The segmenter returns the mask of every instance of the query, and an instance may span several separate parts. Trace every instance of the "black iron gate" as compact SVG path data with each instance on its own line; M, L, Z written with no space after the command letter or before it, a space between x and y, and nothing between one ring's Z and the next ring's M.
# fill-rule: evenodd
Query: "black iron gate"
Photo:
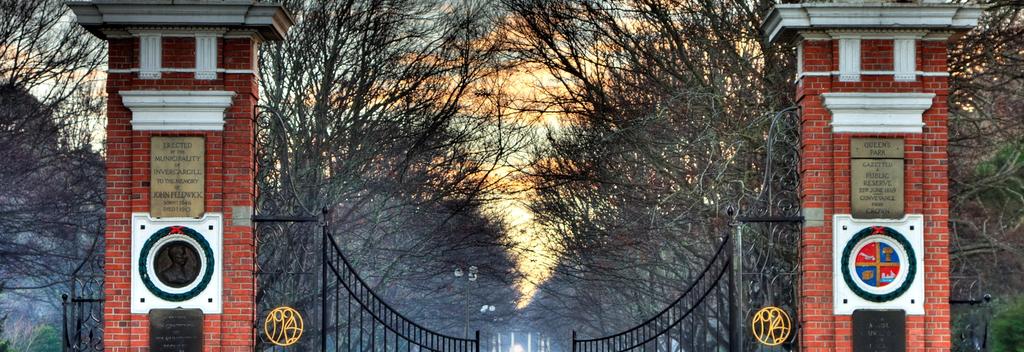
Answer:
M762 120L768 132L764 150L764 175L760 188L741 202L741 212L730 211L730 216L735 217L734 234L724 237L715 254L677 300L652 318L624 332L596 339L578 339L574 331L572 342L572 352L662 351L671 352L709 351L746 351L795 350L796 311L798 307L799 242L803 220L800 210L799 187L799 115L795 106L767 116ZM790 316L789 336L768 346L759 343L751 333L751 319L756 311L767 306L780 308Z
M297 348L306 350L376 352L414 352L429 351L480 352L480 335L478 330L472 338L462 338L441 334L417 324L397 311L376 294L357 272L345 256L326 221L328 215L325 210L323 218L299 216L257 216L252 219L258 224L275 223L287 226L301 226L305 224L319 224L320 239L319 273L310 272L310 266L300 266L280 271L268 271L258 268L257 275L267 275L278 278L289 276L286 280L302 284L316 286L316 297L304 296L292 299L307 301L305 307L319 306L318 321L309 321L306 325L319 326L309 331L319 335L318 339L306 341ZM258 340L258 350L272 347L261 336ZM293 253L311 253L308 247L288 249ZM271 308L262 299L259 303L261 310L267 311ZM294 260L300 265L309 260ZM309 304L311 299L316 299L318 304ZM302 259L315 259L308 256L304 257L298 256ZM307 227L305 231L316 231Z
M796 334L798 327L798 301L799 259L800 241L804 219L801 213L799 191L799 172L800 120L796 107L791 107L774 114L767 122L767 137L764 149L764 174L760 189L743 203L736 223L737 266L741 271L738 282L741 288L736 298L741 318L738 329L744 332L735 351L797 351ZM785 339L770 346L761 343L752 336L752 317L761 309L766 307L777 307L789 315L791 327Z
M739 341L737 325L739 317L736 313L733 259L732 237L726 235L718 246L714 255L697 277L673 303L652 318L632 328L620 333L595 339L578 339L574 331L572 338L572 352L650 351L703 351L738 350L735 344Z
M480 334L477 330L474 338L459 338L438 333L417 324L396 311L375 293L357 273L345 257L334 238L325 226L323 233L322 261L321 322L323 329L321 336L321 351L357 351L364 352L383 351L408 352L433 351L480 352Z
M62 351L100 351L104 350L103 339L103 263L101 257L90 255L77 266L72 275L70 285L70 293L61 295L62 303Z
M800 232L802 223L801 217L772 216L760 218L742 218L737 227L738 265L741 270L740 279L738 283L741 288L736 297L741 319L737 329L744 332L735 351L794 351L798 349L796 338L798 302L799 294L798 290L799 268L798 257ZM768 347L751 335L753 317L760 310L767 307L774 307L782 310L789 318L790 328L787 336L781 342L774 342Z

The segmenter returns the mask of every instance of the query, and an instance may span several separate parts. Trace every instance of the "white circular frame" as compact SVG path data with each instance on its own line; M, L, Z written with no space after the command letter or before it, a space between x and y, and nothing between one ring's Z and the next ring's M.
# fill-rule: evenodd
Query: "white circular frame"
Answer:
M854 283L861 289L869 293L877 295L883 295L891 293L899 289L905 282L909 273L910 267L910 261L915 259L909 257L904 247L897 241L890 237L876 234L864 238L854 247L850 254L853 258L849 258L848 269ZM888 245L896 251L900 261L900 268L894 281L883 287L873 287L862 281L857 274L856 267L856 255L867 245L875 241L884 243Z
M163 237L153 244L152 249L150 250L146 259L148 264L146 270L151 282L161 291L171 294L182 294L190 291L202 283L204 273L206 272L207 260L205 252L199 242L189 236L182 234L170 234ZM194 251L198 252L200 265L198 274L191 284L178 288L171 287L164 284L155 273L156 257L162 247L169 243L175 241L180 241L185 242L192 246Z

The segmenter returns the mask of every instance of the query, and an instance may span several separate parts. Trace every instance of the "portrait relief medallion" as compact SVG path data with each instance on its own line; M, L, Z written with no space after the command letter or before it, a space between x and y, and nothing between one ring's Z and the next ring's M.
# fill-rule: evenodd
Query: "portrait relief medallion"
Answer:
M165 285L176 288L184 287L194 282L199 276L201 266L199 253L193 245L184 241L172 241L164 245L157 250L154 265L157 278Z
M212 278L215 266L212 249L208 241L195 230L185 226L167 226L153 233L145 243L140 252L138 268L142 282L149 291L161 299L174 302L180 302L194 298L206 289Z

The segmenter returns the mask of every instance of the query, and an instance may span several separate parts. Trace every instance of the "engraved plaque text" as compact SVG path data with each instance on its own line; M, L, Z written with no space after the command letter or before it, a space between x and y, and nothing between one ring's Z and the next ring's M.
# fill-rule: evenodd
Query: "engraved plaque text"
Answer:
M203 343L203 312L199 309L154 309L149 312L150 324L150 351L155 352L201 352Z
M159 218L166 217L182 217L197 218L202 216L204 212L205 182L204 137L175 137L153 136L151 140L151 175L150 184L151 216Z
M906 348L905 315L904 310L855 310L852 317L853 323L853 352L903 352Z
M857 218L878 218L897 219L904 217L904 174L903 141L899 139L859 138L852 138L851 143L851 205L852 215Z

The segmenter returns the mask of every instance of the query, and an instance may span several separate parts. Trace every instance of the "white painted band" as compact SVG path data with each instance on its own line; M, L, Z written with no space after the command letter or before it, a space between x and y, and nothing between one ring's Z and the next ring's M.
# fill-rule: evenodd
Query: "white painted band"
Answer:
M243 69L230 69L218 68L214 71L219 73L242 74L256 74L255 70ZM196 69L184 68L161 68L159 72L187 73L192 73L196 72ZM138 68L132 68L130 69L110 69L106 70L107 73L120 74L140 72Z
M810 71L808 72L804 72L797 74L797 80L801 79L805 77L815 77L840 76L840 71ZM915 71L913 74L924 77L950 77L950 72L937 72ZM862 76L896 75L898 73L894 71L862 71L858 73Z

